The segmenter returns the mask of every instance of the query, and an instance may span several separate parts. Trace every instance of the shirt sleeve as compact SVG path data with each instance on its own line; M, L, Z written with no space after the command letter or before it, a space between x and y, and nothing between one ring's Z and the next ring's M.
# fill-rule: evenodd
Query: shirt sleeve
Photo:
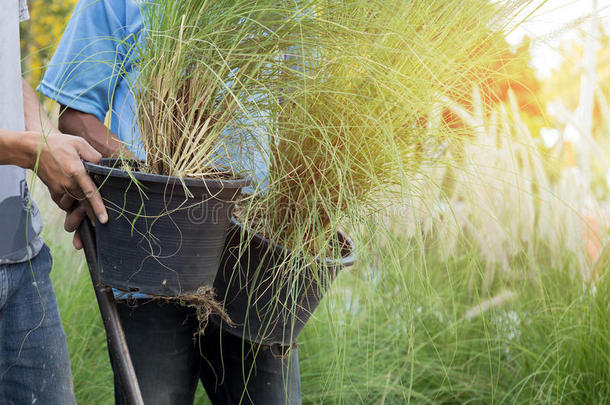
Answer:
M19 21L22 22L28 20L30 18L26 0L19 0Z
M65 106L94 115L102 122L110 106L118 78L121 74L125 56L123 37L125 24L118 16L125 17L125 12L117 9L124 2L107 0L79 0L68 24L38 88L39 92Z

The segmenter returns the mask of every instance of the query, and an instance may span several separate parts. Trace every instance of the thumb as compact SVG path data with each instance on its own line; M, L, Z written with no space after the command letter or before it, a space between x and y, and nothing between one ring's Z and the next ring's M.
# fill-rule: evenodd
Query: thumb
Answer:
M76 144L75 146L79 155L83 160L88 161L92 163L99 163L103 156L96 150L85 140L81 138L77 138Z

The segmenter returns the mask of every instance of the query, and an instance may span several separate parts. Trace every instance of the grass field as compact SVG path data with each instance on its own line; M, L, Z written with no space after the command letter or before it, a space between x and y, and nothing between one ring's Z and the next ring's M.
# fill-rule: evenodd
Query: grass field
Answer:
M553 268L545 254L512 263L510 275L497 277L485 293L478 288L485 273L481 258L467 247L462 248L463 253L446 260L439 254L444 247L434 238L415 240L391 234L360 254L358 266L342 273L299 339L304 404L397 404L408 403L485 404L500 403L599 404L610 403L610 281L604 274L593 285L577 281L569 261L562 268ZM113 387L103 328L82 254L72 249L69 237L61 230L60 213L47 202L38 186L36 194L46 218L44 236L54 255L53 277L70 349L77 400L84 404L113 404ZM199 388L196 404L208 403L203 390Z

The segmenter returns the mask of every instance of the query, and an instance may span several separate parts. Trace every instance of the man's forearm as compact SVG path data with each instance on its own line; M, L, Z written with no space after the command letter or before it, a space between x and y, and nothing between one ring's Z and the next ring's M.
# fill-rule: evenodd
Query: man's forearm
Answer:
M22 79L23 98L24 106L24 115L26 131L31 131L46 135L57 133L57 130L50 120L40 103L34 91L25 79Z
M0 165L14 165L25 168L33 168L39 141L39 136L33 132L27 132L0 130Z
M61 106L62 113L59 118L58 127L61 132L79 136L83 138L105 157L109 157L118 156L124 148L118 137L114 134L98 119L94 115L82 112L65 106Z
M25 132L17 131L0 130L0 165L9 164L31 169L34 166L41 138L41 134L48 134L57 131L51 123L48 117L40 105L37 97L32 89L26 81L22 79L24 110Z

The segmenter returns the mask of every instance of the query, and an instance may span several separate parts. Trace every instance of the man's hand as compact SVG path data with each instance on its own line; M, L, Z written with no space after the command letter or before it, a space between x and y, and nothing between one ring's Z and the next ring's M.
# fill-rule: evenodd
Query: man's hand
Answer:
M61 132L75 135L83 138L106 158L118 157L122 155L132 159L133 157L116 135L111 132L102 122L97 119L94 115L76 110L62 105L60 108L61 113L58 122L58 127Z
M108 215L96 186L85 170L82 160L98 163L101 159L101 155L83 139L75 136L65 135L54 130L47 137L36 131L28 131L24 132L0 130L0 164L10 164L34 170L38 176L46 185L54 202L62 209L68 212L65 226L66 230L74 231L87 213L91 218L95 215L101 223L107 223ZM75 239L75 246L81 246Z
M85 170L82 160L98 163L103 156L81 137L61 134L51 122L39 102L34 91L26 81L22 80L24 103L24 117L26 132L2 131L0 138L0 164L13 164L35 170L38 176L47 186L54 202L62 209L68 212L64 227L71 233L80 225L86 213L92 218L94 214L102 224L108 222L108 216L101 197L95 185ZM73 244L78 248L83 247L76 233Z
M71 212L76 200L81 201L84 209L93 213L102 224L107 222L108 216L101 197L95 185L85 170L82 160L98 163L101 159L101 154L81 138L73 136L55 133L45 137L35 133L25 133L32 137L38 138L38 149L32 167L40 178L47 186L54 202L64 211Z

